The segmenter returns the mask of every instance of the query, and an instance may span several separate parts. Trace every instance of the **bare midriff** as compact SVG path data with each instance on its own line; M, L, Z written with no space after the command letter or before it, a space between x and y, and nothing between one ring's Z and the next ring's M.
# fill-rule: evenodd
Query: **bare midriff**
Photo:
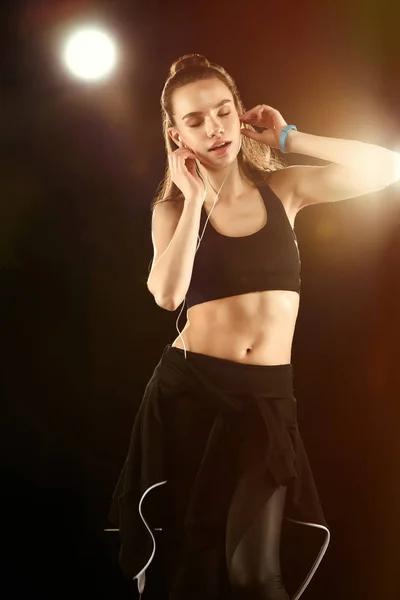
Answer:
M184 349L181 337L184 339L186 350L243 363L262 365L273 365L290 364L292 345L299 305L299 294L293 291L271 290L273 291L254 292L205 302L191 307L187 313L187 321L181 333L172 343L173 347Z

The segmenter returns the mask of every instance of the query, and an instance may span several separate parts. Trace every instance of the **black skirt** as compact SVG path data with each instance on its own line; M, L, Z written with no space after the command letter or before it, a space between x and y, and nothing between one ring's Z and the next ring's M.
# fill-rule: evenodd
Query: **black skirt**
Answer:
M163 534L170 580L180 571L193 572L218 587L227 579L234 551L257 513L265 504L278 486L288 486L284 517L293 523L316 528L324 534L316 559L293 598L298 599L315 573L329 544L330 532L324 517L310 466L297 425L297 404L293 391L293 372L291 364L273 366L251 365L187 351L167 345L148 383L133 426L128 454L114 491L109 518L119 530L121 545L119 559L121 568L127 577L137 579L139 593L143 593L146 572L158 548L156 537ZM181 564L208 553L220 560L204 560L203 574L199 563L196 567ZM232 495L239 487L243 496L240 513L231 504ZM208 597L219 597L215 589ZM206 572L211 568L220 572Z

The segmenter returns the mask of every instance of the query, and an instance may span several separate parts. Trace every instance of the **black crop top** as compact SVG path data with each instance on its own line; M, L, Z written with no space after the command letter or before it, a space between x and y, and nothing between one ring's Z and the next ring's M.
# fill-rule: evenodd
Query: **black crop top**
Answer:
M300 259L296 237L281 201L267 184L258 188L267 210L267 222L262 229L251 235L236 237L228 236L218 233L209 220L195 257L190 285L186 295L187 308L208 301L256 291L273 290L286 290L300 292ZM207 215L203 205L201 213L199 232L201 238Z

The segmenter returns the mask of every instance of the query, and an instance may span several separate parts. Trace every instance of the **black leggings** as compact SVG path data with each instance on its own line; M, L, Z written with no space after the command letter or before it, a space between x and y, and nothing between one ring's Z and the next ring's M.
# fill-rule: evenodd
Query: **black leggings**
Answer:
M225 566L225 559L220 549L195 550L182 543L182 534L174 527L164 527L164 540L162 547L169 583L169 600L221 600L229 597L233 600L290 600L282 583L279 556L281 531L286 491L286 487L279 487L274 492L264 507L259 511L254 520L235 550L224 589L219 588L218 575ZM246 506L241 506L245 501L239 492L233 496L233 501L240 512L246 510ZM180 548L177 561L175 551Z
M233 556L229 576L234 600L290 600L282 582L279 556L280 542L283 514L287 487L279 487L274 492L265 506L255 518L252 524L238 545Z

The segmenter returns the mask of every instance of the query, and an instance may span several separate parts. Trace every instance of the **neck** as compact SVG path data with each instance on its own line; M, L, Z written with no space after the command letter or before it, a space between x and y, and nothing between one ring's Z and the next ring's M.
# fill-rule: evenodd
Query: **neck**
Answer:
M246 192L252 184L248 180L243 177L240 171L237 158L234 163L225 168L216 170L206 169L208 170L202 169L207 189L206 203L210 202L213 203L216 195L220 189L218 198L218 202L228 203L234 201ZM223 185L221 190L220 190L222 183Z

